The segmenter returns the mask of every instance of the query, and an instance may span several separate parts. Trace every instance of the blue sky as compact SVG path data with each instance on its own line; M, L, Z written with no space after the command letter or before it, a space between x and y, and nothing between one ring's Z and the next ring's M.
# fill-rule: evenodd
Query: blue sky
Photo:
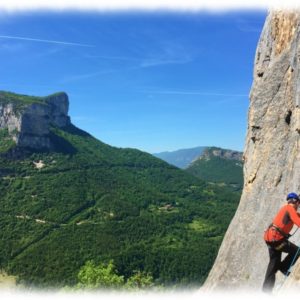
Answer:
M25 94L44 96L59 91L67 92L70 99L70 115L73 123L80 128L87 131L102 141L113 146L137 148L150 153L202 146L217 146L243 151L247 125L248 97L252 82L253 66L256 47L267 11L257 10L255 11L238 11L223 13L126 12L120 13L63 12L0 13L0 60L2 75L0 81L0 89Z

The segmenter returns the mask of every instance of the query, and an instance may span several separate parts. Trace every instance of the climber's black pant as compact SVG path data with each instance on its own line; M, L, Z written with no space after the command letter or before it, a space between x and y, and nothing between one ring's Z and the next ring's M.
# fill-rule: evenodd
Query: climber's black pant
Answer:
M287 240L283 240L277 242L267 243L269 254L270 259L265 276L265 279L263 285L263 291L267 292L271 292L274 286L275 282L275 275L278 270L282 272L285 275L289 275L288 271L292 263L294 264L300 255L299 251L296 258L295 256L299 248L294 244ZM289 253L281 263L281 256L282 252Z

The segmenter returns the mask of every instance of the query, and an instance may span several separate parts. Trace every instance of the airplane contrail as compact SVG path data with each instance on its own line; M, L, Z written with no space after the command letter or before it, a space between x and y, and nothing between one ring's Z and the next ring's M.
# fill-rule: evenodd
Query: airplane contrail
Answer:
M14 36L4 35L0 35L0 38L7 39L11 39L20 40L37 42L48 43L66 45L73 46L90 47L96 47L93 45L85 44L68 42L52 40L40 39L33 38L27 37Z

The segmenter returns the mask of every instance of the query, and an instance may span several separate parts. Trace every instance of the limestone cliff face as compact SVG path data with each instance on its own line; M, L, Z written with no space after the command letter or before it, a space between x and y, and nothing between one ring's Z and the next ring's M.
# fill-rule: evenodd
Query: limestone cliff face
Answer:
M237 151L224 149L220 148L213 147L209 147L198 157L194 161L199 160L197 159L202 159L206 160L211 158L212 156L217 157L224 159L232 160L243 161L242 153Z
M0 95L0 129L8 129L9 133L15 141L18 147L30 148L38 150L41 149L51 149L50 131L50 127L53 126L61 128L70 124L70 119L68 115L69 102L68 97L65 93L59 93L51 96L40 98L35 97L33 99L23 96L2 92Z
M260 289L261 287L268 261L268 252L263 240L263 233L279 208L285 201L286 193L294 191L300 193L300 50L300 12L272 11L267 18L261 36L256 53L253 84L250 95L250 106L248 114L248 128L244 152L244 186L240 204L225 236L214 265L204 286L205 289L216 289L249 288ZM295 236L296 243L300 245L300 238Z

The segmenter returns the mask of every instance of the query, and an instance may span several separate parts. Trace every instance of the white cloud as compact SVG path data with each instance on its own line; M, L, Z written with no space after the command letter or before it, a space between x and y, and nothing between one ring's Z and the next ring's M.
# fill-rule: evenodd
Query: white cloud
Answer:
M164 65L177 64L184 64L189 62L193 60L190 59L148 59L144 61L140 64L141 69L142 68L152 67Z
M126 57L118 57L118 60L134 61L133 62L130 67L125 67L119 66L114 69L109 69L86 73L81 74L67 75L59 82L66 83L83 80L97 77L108 74L131 71L166 65L175 64L184 64L193 60L190 58L167 59L159 58L145 58L137 59ZM101 56L96 56L93 58L108 59L116 59L112 57Z
M83 80L96 77L107 74L109 74L117 72L117 70L104 70L100 71L81 74L67 75L59 82L62 83L67 83L76 81Z
M254 22L251 22L246 19L240 18L239 17L236 21L236 23L237 29L243 32L249 33L250 32L256 32L260 33L262 29L261 30L261 25Z
M121 56L114 56L98 55L90 55L89 54L85 55L86 58L99 59L104 60L108 60L125 61L140 61L140 59L131 57Z

